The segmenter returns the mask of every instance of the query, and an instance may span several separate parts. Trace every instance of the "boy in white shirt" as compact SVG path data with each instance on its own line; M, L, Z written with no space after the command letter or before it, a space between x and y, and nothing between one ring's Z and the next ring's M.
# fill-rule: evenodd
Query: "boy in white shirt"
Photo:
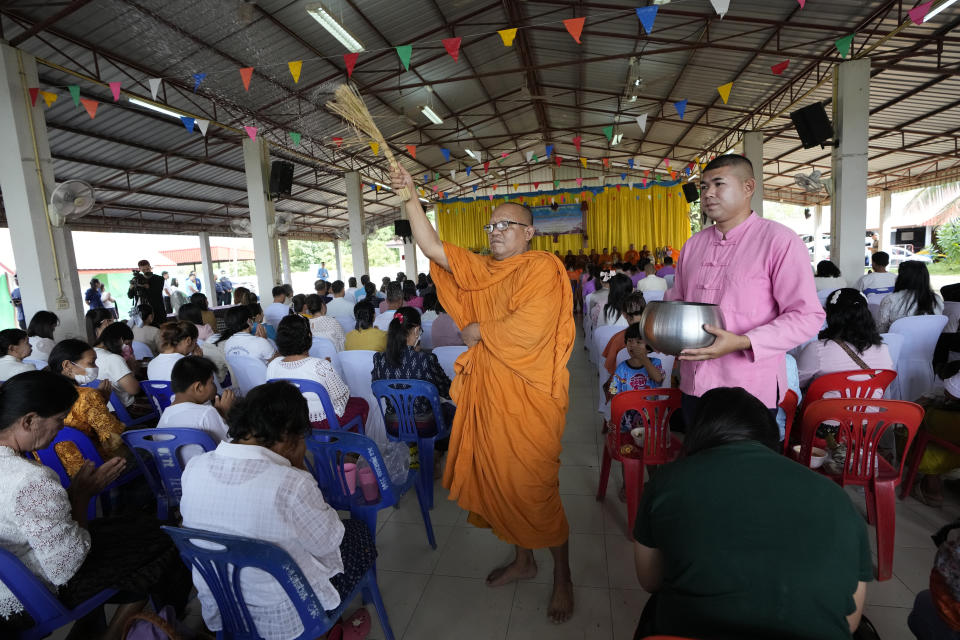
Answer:
M210 435L216 443L223 441L229 441L228 426L224 420L234 402L234 393L228 389L218 399L214 377L217 371L215 364L207 358L196 356L186 356L177 361L172 370L171 377L171 388L175 395L173 403L163 413L156 428L182 427L199 429ZM184 458L188 460L192 452L185 450Z

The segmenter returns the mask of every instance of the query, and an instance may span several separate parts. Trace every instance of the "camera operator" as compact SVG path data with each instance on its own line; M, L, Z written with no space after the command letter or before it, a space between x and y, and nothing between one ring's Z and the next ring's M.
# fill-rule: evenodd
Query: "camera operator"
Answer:
M128 290L128 297L135 300L135 304L148 303L154 309L164 310L163 294L164 281L162 277L153 273L152 268L148 260L142 260L138 262L139 272L135 271ZM158 326L164 322L165 318L163 314L157 313L154 318L154 325Z

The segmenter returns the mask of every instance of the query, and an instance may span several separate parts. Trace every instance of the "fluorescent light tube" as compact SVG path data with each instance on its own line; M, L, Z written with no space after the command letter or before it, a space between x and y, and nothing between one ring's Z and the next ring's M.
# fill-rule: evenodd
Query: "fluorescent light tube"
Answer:
M422 113L433 123L438 125L443 123L443 120L428 106L423 106L421 109Z
M352 53L357 53L364 50L363 45L340 24L321 3L313 3L306 6L307 13L312 17Z
M141 100L137 98L129 98L129 103L166 115L179 119L184 115L162 107L161 107L152 103Z
M958 0L946 0L936 7L931 10L924 18L923 22L927 22L944 10L956 2Z
M465 149L465 153L472 157L475 160L479 162L481 160L480 159L476 153L469 149Z
M421 197L419 200L424 203L429 203L429 200L426 199Z
M612 146L614 146L620 143L622 139L623 135L622 133L618 133L613 136L612 141Z

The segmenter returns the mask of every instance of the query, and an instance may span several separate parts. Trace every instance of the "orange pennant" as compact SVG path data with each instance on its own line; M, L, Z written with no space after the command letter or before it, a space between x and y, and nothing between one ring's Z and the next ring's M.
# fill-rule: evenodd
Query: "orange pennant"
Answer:
M247 67L245 68L240 68L239 70L245 90L249 91L250 84L254 67Z
M96 100L85 98L81 98L80 100L87 112L91 119L95 118L97 110L99 104Z
M406 145L406 149L413 159L416 159L416 145Z
M584 25L585 17L578 18L574 18L563 20L564 25L570 34L579 45L581 42L580 38Z

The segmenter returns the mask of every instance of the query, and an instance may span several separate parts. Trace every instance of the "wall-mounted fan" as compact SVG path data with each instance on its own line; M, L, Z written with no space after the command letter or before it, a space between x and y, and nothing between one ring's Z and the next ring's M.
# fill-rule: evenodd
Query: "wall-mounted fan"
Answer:
M818 170L815 170L808 174L799 173L794 176L795 183L807 192L814 193L818 192L824 187L820 177L822 173Z
M250 235L250 219L245 217L231 220L230 225L230 229L234 234L241 235Z
M284 235L290 231L292 227L293 217L290 213L279 213L275 215L274 223L269 226L268 231L270 237L275 237Z
M79 180L69 180L56 187L52 193L48 209L50 221L53 226L60 227L67 222L78 219L91 211L95 204L95 192L91 185Z

